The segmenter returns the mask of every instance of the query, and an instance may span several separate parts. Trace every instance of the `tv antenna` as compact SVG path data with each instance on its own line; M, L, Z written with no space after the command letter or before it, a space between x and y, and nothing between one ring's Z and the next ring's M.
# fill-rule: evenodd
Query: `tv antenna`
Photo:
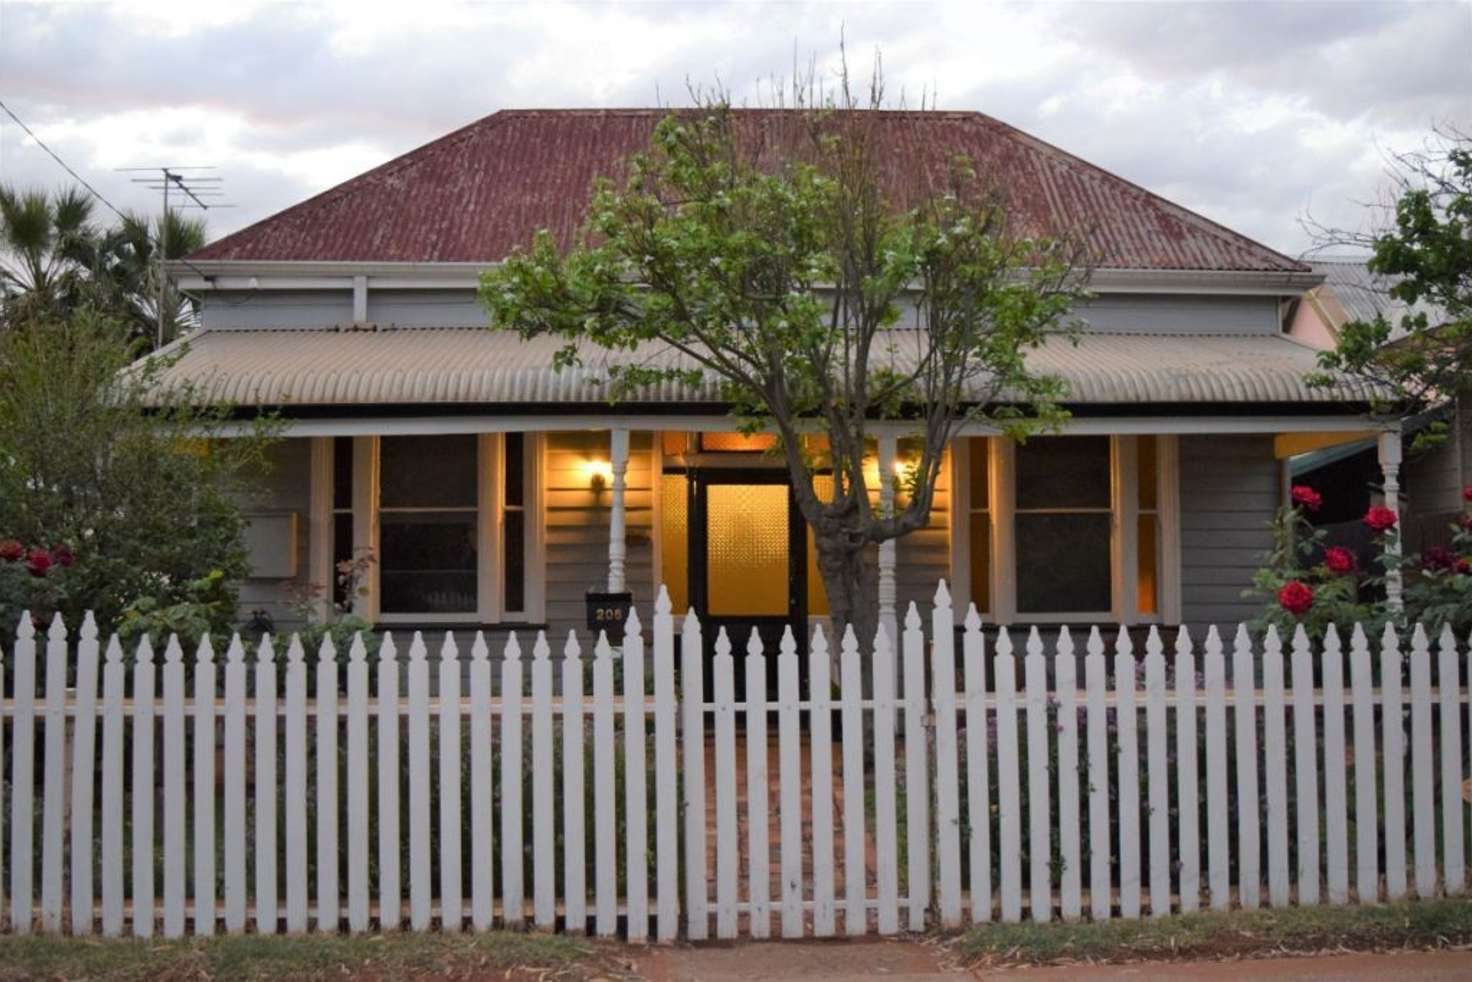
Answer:
M215 171L216 167L209 165L164 165L147 167L119 168L120 172L144 173L149 176L131 178L132 182L162 193L163 211L159 222L158 251L157 346L162 347L164 340L165 311L168 281L166 267L168 240L168 220L171 190L184 195L178 208L198 208L205 211L214 208L229 208L235 205L216 200L225 196L222 177L201 172Z

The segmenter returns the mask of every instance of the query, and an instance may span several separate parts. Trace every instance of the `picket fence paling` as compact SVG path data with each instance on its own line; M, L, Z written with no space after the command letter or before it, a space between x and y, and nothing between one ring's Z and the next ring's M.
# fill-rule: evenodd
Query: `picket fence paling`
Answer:
M329 639L309 659L299 640L263 638L250 657L238 636L217 656L207 637L187 656L178 640L140 641L130 665L116 636L103 643L90 616L73 634L56 618L41 639L27 617L10 652L10 691L0 691L0 758L12 761L0 840L7 856L0 894L12 931L61 931L123 935L396 929L456 930L520 924L612 935L702 938L748 935L861 934L990 920L1132 917L1260 903L1263 836L1269 903L1366 903L1466 889L1467 658L1450 632L1382 632L1376 660L1365 632L1251 636L1239 626L1228 651L1216 628L1206 631L1200 672L1191 632L1148 630L1140 663L1129 633L1026 632L1021 659L1005 627L989 642L973 605L960 621L942 584L926 630L912 603L899 638L839 635L836 662L821 628L808 643L806 693L799 639L707 635L692 612L677 622L662 590L645 625L633 614L620 638L597 637L588 660L574 631L556 655L546 636L506 639L493 666L491 644L478 632L465 657L451 633L431 644L415 632L403 660L391 634L381 638L373 673L362 636L340 654Z

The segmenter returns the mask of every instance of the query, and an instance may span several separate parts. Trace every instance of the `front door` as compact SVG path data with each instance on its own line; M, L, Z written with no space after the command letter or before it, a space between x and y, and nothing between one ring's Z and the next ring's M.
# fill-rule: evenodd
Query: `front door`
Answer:
M784 471L705 469L690 474L691 511L690 576L691 601L702 621L706 657L705 686L707 699L713 695L713 673L710 665L718 632L724 628L732 643L737 699L745 699L744 659L752 629L761 637L767 658L768 692L775 695L778 646L785 628L791 627L799 646L802 682L806 679L805 647L806 532Z

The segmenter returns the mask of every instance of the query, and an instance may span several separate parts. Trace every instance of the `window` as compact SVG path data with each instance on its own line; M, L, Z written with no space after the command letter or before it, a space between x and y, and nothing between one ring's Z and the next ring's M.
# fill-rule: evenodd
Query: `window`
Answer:
M1015 476L1016 607L1019 614L1063 612L1110 612L1113 607L1111 576L1111 533L1112 529L1110 447L1108 437L1035 437L1014 448Z
M507 433L330 438L331 466L319 473L332 484L319 498L317 517L332 536L321 544L334 564L367 552L376 557L360 597L349 598L339 586L333 596L340 603L353 601L364 616L384 624L538 622L544 615L539 481L541 440L536 434Z
M1070 620L1139 622L1178 616L1170 587L1179 565L1173 557L1174 438L1150 436L1048 436L1017 444L1002 439L970 438L956 456L961 485L956 495L955 527L957 532L953 576L968 585L970 600L1000 623Z
M380 611L384 614L474 614L477 609L478 582L477 437L473 435L385 437L380 440L380 496L379 519L380 557Z

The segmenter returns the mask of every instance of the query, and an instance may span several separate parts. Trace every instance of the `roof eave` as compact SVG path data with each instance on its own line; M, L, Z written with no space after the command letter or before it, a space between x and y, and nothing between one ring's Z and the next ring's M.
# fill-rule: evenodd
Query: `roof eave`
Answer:
M169 262L170 271L184 289L196 291L341 287L350 288L355 277L368 276L371 286L382 289L405 288L473 289L483 272L500 264L496 262L289 261L277 260L185 260ZM1324 275L1310 270L1193 270L1118 268L1095 269L1089 287L1096 293L1154 293L1295 296L1324 282Z

